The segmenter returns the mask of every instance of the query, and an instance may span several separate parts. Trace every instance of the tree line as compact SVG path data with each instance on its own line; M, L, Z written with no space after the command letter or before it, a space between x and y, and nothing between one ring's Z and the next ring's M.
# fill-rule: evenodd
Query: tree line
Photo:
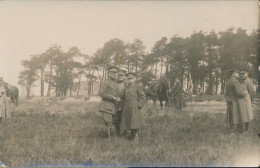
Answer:
M248 34L245 29L232 27L224 31L216 33L213 29L210 33L201 31L195 32L186 38L175 35L170 38L163 37L155 43L150 52L145 52L145 47L141 39L136 39L132 42L125 42L119 39L112 39L107 42L92 55L83 54L77 47L72 47L66 52L62 51L60 46L56 44L51 47L41 54L34 55L28 60L23 60L22 63L25 69L20 72L18 84L25 87L27 92L27 97L29 97L30 90L35 81L40 81L41 96L44 96L45 88L44 89L45 82L48 86L46 94L49 97L51 90L55 90L57 96L66 96L69 92L71 96L73 89L78 94L82 77L85 76L88 81L99 81L100 85L107 75L107 67L111 64L126 68L130 71L136 72L144 85L148 85L148 82L154 78L157 80L165 76L172 84L175 78L179 78L182 83L187 85L187 88L192 88L192 93L197 94L199 86L206 94L217 94L220 86L220 93L224 95L225 89L225 85L228 78L228 70L233 67L247 67L251 70L250 75L255 82L258 80L258 61L257 57L258 50L259 30L255 30Z

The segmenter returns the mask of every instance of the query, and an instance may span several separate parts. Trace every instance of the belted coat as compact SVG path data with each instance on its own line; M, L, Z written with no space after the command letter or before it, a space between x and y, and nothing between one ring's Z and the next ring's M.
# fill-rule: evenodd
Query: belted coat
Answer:
M125 91L124 89L123 99L125 102L121 120L121 128L123 131L131 129L138 129L144 126L144 122L141 114L141 110L144 106L146 102L146 96L144 92L137 84L134 83L129 86L126 86Z
M99 96L103 97L102 98L102 100L100 104L99 111L101 112L105 112L110 114L115 115L116 111L116 105L115 101L119 96L119 89L118 89L116 81L110 80L112 79L106 79L102 84L99 91Z

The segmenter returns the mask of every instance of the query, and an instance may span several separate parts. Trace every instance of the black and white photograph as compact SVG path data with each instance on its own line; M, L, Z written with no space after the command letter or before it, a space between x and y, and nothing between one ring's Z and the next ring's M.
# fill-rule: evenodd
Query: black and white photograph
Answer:
M208 0L136 0L132 1L120 0L36 0L1 0L0 5L0 167L178 167L260 167L260 31L259 27L260 3L256 0L230 0L226 1Z

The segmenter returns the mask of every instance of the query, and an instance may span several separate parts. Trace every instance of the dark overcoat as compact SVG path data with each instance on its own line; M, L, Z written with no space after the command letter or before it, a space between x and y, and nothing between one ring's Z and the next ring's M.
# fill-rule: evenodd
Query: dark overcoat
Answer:
M123 131L131 129L138 129L144 126L144 122L141 114L141 110L144 106L146 102L146 97L144 91L136 84L134 83L129 86L126 86L125 90L124 91L123 99L125 102L125 104L121 120L121 128Z
M226 98L230 100L231 102L231 113L227 113L226 121L228 122L230 121L230 117L232 117L233 124L242 124L245 122L250 122L250 116L248 112L247 105L246 92L242 85L235 77L231 77L228 81L226 85ZM230 116L231 115L233 116Z
M116 105L115 101L119 96L119 92L116 81L110 80L112 79L106 79L102 84L99 91L99 96L103 97L102 98L102 100L100 104L99 111L101 112L105 112L110 114L115 115L116 109Z
M181 83L177 83L175 87L174 86L172 94L173 102L174 104L176 109L182 109L184 103L183 92L183 88Z

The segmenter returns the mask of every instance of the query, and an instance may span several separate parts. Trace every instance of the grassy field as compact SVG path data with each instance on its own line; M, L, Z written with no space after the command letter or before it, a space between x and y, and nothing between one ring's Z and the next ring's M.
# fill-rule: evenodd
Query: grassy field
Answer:
M219 102L222 108L216 108L219 106L211 106L210 103L202 103L193 102L194 106L191 111L190 103L187 103L188 107L181 112L171 109L155 110L150 102L143 113L146 125L141 131L141 139L137 142L133 142L123 138L112 138L111 140L105 139L104 125L102 117L98 110L99 102L69 101L59 101L55 102L38 99L35 101L31 101L21 100L20 106L12 112L12 119L4 120L0 125L0 159L6 166L46 166L50 165L69 166L150 166L260 166L260 139L257 134L260 133L260 107L254 105L254 118L248 135L231 134L227 124L225 124L225 103L222 101Z

